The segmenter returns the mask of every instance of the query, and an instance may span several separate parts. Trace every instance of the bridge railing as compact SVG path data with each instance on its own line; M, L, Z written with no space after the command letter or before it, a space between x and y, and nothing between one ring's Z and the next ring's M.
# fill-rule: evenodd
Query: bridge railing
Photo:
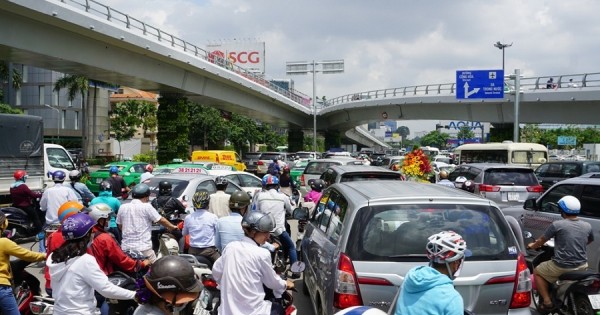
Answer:
M144 36L158 42L168 44L173 48L184 52L194 57L206 60L225 69L236 73L247 79L265 87L298 103L308 107L311 103L311 98L298 91L284 89L277 85L272 83L263 76L249 71L220 56L211 53L185 40L146 23L127 14L105 5L95 0L56 0L73 7L111 22L125 27L131 32Z
M431 84L374 90L349 94L326 100L325 107L370 99L391 98L416 96L439 95L454 95L456 92L456 83L445 83L441 84ZM566 88L577 89L583 89L593 87L600 87L600 73L582 73L576 74L531 77L521 78L520 83L520 88L522 92L529 91L544 90L553 91ZM515 93L514 81L506 79L504 83L504 89L505 93ZM552 78L552 82L548 81Z

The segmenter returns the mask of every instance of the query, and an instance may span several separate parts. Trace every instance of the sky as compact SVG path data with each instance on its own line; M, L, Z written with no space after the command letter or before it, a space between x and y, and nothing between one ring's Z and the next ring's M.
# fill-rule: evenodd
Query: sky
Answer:
M100 2L201 47L214 42L241 41L265 41L265 61L266 77L272 79L292 78L296 89L312 96L312 76L285 76L286 61L300 61L344 59L345 72L341 74L316 74L316 95L329 99L339 96L380 89L418 85L455 82L456 70L502 69L502 50L493 46L497 41L513 45L505 49L505 68L507 73L519 68L524 77L600 72L600 25L597 21L600 4L598 0L575 0L567 1L545 0L452 1L442 0L419 1L385 0L332 0L328 1L304 0L297 1L277 0L98 0ZM399 123L408 126L413 134L423 130L432 130L437 121Z

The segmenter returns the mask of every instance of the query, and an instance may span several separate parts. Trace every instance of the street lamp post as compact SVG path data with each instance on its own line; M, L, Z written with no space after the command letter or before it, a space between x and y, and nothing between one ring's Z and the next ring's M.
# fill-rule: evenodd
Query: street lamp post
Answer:
M508 47L510 47L514 44L512 43L508 44L502 43L499 41L498 41L493 45L496 47L501 50L502 50L502 69L504 72L505 68L505 49Z
M56 111L57 113L57 143L59 142L60 138L60 126L61 118L60 111L59 109L52 106L48 104L43 104L44 106Z
M344 73L344 60L337 60L315 61L313 60L310 62L303 61L299 62L286 62L286 74L288 75L305 74L312 73L312 99L313 121L313 152L317 153L317 146L316 142L317 132L317 124L316 93L316 82L315 75L318 71L324 74ZM316 69L319 64L321 69ZM308 70L308 66L312 66L312 68Z

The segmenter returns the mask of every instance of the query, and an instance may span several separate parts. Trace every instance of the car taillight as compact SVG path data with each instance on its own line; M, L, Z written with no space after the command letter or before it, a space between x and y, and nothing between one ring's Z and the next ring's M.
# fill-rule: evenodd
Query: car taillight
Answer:
M305 178L303 173L300 178L300 182L301 186L306 186L305 182Z
M362 305L362 300L356 274L351 259L343 253L341 253L340 258L336 272L336 281L334 291L334 299L333 303L335 308L340 309L344 309L353 306L358 306Z
M543 192L543 187L540 185L536 185L534 186L530 186L526 188L528 192L532 192L541 193Z
M515 281L510 308L526 308L530 306L531 302L531 292L532 284L530 275L531 275L530 271L528 267L523 253L521 253L518 255Z
M202 285L208 290L216 290L217 288L217 282L211 277L202 277Z
M500 191L500 187L499 186L495 186L491 185L480 184L479 187L479 191L482 192L496 192Z

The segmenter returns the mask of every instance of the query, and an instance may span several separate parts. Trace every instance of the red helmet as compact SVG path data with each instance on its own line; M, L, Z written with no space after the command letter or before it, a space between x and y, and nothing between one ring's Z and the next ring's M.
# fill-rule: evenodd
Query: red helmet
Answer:
M152 164L148 164L145 166L145 170L149 172L152 172L153 171L153 167Z
M18 170L14 172L13 176L15 179L16 180L20 180L24 179L27 175L26 171L22 170Z

